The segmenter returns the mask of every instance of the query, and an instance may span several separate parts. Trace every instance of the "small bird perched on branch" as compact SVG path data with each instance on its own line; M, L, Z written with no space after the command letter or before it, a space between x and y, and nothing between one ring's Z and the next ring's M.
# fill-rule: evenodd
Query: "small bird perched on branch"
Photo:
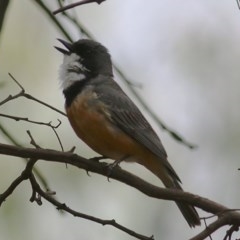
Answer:
M60 79L65 99L65 107L68 118L77 136L81 139L94 150L105 157L115 160L115 165L122 161L139 163L148 169L160 179L167 188L182 190L180 185L181 181L177 174L168 161L166 152L159 138L143 115L137 107L114 80L113 75L111 57L106 48L99 43L91 40L83 39L73 43L58 39L66 48L54 47L64 55L63 63L60 68ZM176 202L176 203L191 228L201 224L198 214L193 206L183 202Z

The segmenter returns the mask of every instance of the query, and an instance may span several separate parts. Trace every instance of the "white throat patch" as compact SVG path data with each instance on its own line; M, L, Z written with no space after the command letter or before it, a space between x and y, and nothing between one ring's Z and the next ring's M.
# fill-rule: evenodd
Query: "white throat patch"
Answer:
M69 71L69 69L78 69L84 71L88 71L80 62L80 58L77 54L73 53L69 55L64 55L64 57L62 65L60 66L59 73L59 77L61 86L63 90L67 89L70 86L75 82L78 81L80 81L86 78L86 76L81 72L73 71Z

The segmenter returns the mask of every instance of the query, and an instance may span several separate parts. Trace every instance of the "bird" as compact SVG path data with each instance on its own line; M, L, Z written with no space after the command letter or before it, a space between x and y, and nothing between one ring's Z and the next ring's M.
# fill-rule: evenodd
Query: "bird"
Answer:
M114 160L114 163L127 162L135 162L142 165L150 171L162 181L166 188L175 189L183 191L180 179L168 160L167 154L160 139L139 109L117 83L114 79L113 70L113 66L110 54L107 48L100 43L89 39L81 39L73 43L58 39L64 48L55 46L55 48L63 54L63 62L60 67L59 72L59 78L65 100L65 110L70 123L77 136L96 152L105 157ZM195 207L185 202L177 201L176 203L182 214L190 227L194 227L200 224L200 219Z

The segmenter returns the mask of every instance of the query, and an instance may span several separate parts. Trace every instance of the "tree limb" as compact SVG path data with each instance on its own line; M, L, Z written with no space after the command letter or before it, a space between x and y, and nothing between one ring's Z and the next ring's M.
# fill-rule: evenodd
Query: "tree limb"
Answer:
M119 167L113 169L110 177L114 179L124 183L137 189L148 196L154 198L175 201L183 201L189 203L202 209L208 212L218 215L230 210L230 209L226 207L208 199L186 192L178 190L161 188L153 185L130 173L124 170ZM100 174L104 176L109 177L109 170L107 164L89 160L82 157L76 154L69 152L62 152L54 150L48 149L40 149L26 148L9 145L0 143L0 154L26 158L41 159L47 161L57 162L62 163L66 163L85 170Z
M225 225L230 225L235 226L235 230L240 224L240 214L233 209L232 210L218 203L194 194L173 189L168 189L157 187L126 171L118 167L113 169L110 177L126 184L138 190L148 196L154 198L175 201L179 201L186 202L200 208L205 211L217 215L218 219L209 225L200 233L190 240L202 240L221 227ZM84 158L71 152L62 152L54 150L38 148L36 149L19 147L0 143L0 154L34 159L34 163L41 159L46 161L57 162L67 164L89 171L108 177L109 173L108 165L106 163L102 163ZM13 191L19 184L29 176L25 173L16 179L4 193L0 195L0 205ZM64 210L74 215L76 212L65 205L52 198L50 200L45 193L45 196L39 186L36 191L47 200L51 202L59 208ZM113 226L115 225L114 220L102 220L101 224L109 224ZM151 237L146 237L138 239L151 239ZM118 228L124 231L127 230L123 230L121 225L116 228Z
M106 0L81 0L83 1L79 1L65 6L58 9L54 11L53 12L54 16L55 15L66 10L82 5L90 3L94 3L95 2L99 4L100 4Z

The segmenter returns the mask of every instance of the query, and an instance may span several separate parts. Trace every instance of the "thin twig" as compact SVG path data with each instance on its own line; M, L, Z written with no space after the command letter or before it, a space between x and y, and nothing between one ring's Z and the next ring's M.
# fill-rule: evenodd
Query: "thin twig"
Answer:
M0 3L0 34L1 34L4 21L6 14L9 4L10 1L8 0L1 0Z
M7 190L0 195L0 206L13 192L19 184L25 180L29 179L31 183L33 192L30 200L35 201L40 205L42 204L41 200L41 196L42 197L56 206L58 210L63 210L75 216L89 220L104 225L102 226L108 225L112 226L138 239L143 240L153 240L153 237L148 237L137 233L128 228L124 227L124 226L119 224L114 220L105 220L98 218L85 214L78 212L68 207L65 203L61 203L50 196L53 195L43 191L32 173L32 169L37 160L33 159L30 159L25 168L22 172L20 176L15 179L8 188ZM38 192L39 196L36 196Z
M206 219L204 219L204 222L205 228L208 228L208 226L206 222ZM210 233L208 237L211 239L209 240L213 240L211 235Z
M221 215L218 219L209 225L201 232L189 240L203 240L205 239L213 233L215 232L223 226L226 225L235 225L235 230L237 226L240 226L240 214L236 212L233 212L229 211L231 212L226 212L226 214Z
M56 128L60 126L61 124L61 122L58 118L59 124L56 126L52 126L50 121L50 123L49 123L51 128L52 128L53 131L56 136L59 143L62 151L64 152L64 150L63 145L59 136L56 130Z
M200 208L208 212L215 214L219 217L216 221L212 223L203 231L196 236L190 240L203 240L215 231L224 225L233 225L240 226L240 214L237 212L231 211L226 207L210 200L196 195L178 190L172 189L166 189L157 187L126 171L118 167L113 169L111 174L111 178L115 179L137 189L150 197L161 199L184 202ZM32 159L36 159L48 161L53 162L66 163L77 167L82 169L100 174L104 176L108 176L109 172L106 164L94 161L90 161L70 152L61 152L53 150L44 149L24 148L2 144L0 142L0 154L22 157L26 157ZM0 203L4 199L0 196Z
M23 121L31 123L38 125L42 125L50 127L54 129L58 128L60 124L59 123L56 125L52 125L51 122L45 123L47 122L43 122L31 120L29 118L25 117L14 116L0 113L0 117L8 118L16 121Z
M100 4L106 0L81 0L83 1L76 2L60 8L54 11L53 12L54 15L59 14L57 13L63 12L69 9L85 4L97 2L95 3Z
M41 0L35 0L35 2L39 5L40 9L42 9L53 22L57 27L64 35L68 40L72 41L72 39L69 33L68 33L60 22L52 13L49 9L49 7Z
M7 131L7 130L0 122L0 130L7 139L16 146L21 147L23 146L13 137L9 131ZM40 181L45 190L50 189L49 185L46 179L40 171L36 166L34 166L33 171L34 173ZM29 161L25 158L22 159L26 162L28 162Z
M31 130L28 130L26 131L31 140L30 143L31 144L37 149L41 149L41 147L37 144L32 135L30 131Z
M62 151L64 151L63 145L58 134L56 130L61 124L61 122L58 118L58 124L53 126L51 121L47 123L45 122L34 121L29 119L30 118L24 117L14 116L0 113L0 117L3 117L15 120L16 121L24 121L35 124L39 125L43 125L51 128L57 138L58 141L60 145Z
M230 227L231 228L227 230L226 233L226 234L223 240L231 240L232 236L233 233L239 231L239 226L235 225L234 225Z
M10 196L19 184L25 180L27 180L32 171L32 169L36 161L32 159L28 161L26 166L21 175L14 180L7 189L7 190L0 194L0 207L4 201Z
M206 211L216 215L230 209L226 207L208 199L203 198L199 196L178 190L161 188L153 185L130 173L118 167L117 167L112 170L111 174L111 178L119 181L133 187L137 189L146 195L150 197L161 199L176 201L182 201L198 207ZM20 147L0 143L0 154L13 156L30 158L48 161L53 162L66 163L76 167L96 173L105 176L109 176L109 170L105 163L101 163L96 161L89 161L89 160L77 155L70 152L63 152L54 150L46 149L39 149ZM228 212L225 214L233 214L233 212ZM240 217L240 213L235 213L238 214Z
M240 0L236 0L237 2L238 7L240 10Z
M137 233L127 228L122 225L118 224L115 220L106 220L91 216L87 214L81 213L72 209L65 204L66 203L61 203L55 199L51 197L51 196L47 191L47 193L43 191L37 182L33 175L31 175L30 180L32 187L33 190L34 188L34 191L38 192L40 196L47 200L47 201L52 203L53 205L57 207L58 210L62 210L69 213L75 217L78 217L92 221L104 225L102 226L108 225L112 226L134 237L138 239L145 240L153 240L153 237L147 237L143 235Z
M12 100L16 99L20 97L24 97L28 99L32 100L53 110L65 116L66 116L66 114L58 109L40 100L25 92L25 90L21 84L16 80L10 72L9 74L10 78L19 86L21 90L18 94L14 95L9 95L7 98L0 102L0 106Z

